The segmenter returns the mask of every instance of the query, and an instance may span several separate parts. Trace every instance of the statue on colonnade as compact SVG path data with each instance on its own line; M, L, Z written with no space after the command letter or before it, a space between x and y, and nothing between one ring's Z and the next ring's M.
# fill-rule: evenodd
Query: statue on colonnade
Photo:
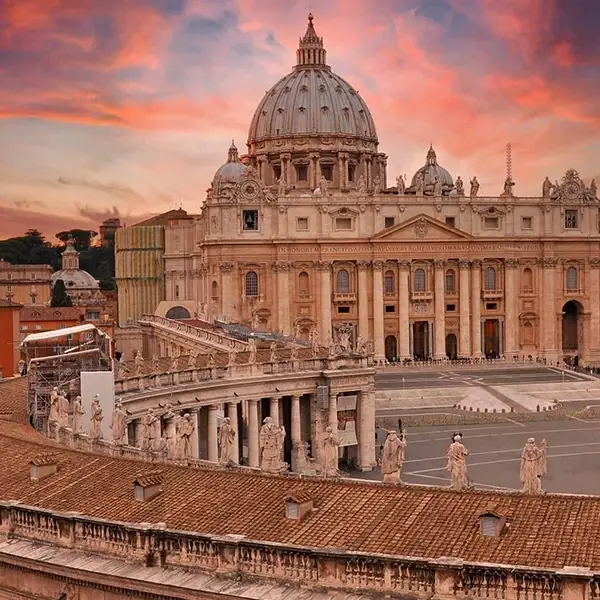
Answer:
M381 467L384 482L397 483L401 481L400 476L403 463L405 459L405 451L406 447L405 432L401 432L401 437L398 437L396 430L389 430L384 444L381 462Z
M323 442L323 463L321 466L321 472L326 477L331 477L339 474L338 466L339 454L338 450L340 443L338 436L333 431L332 426L326 426Z
M236 433L231 424L231 420L229 417L225 417L222 422L219 432L219 437L218 439L220 450L219 464L226 465L232 462L231 455L235 443Z
M286 433L284 427L280 427L276 425L271 417L266 417L263 422L260 433L260 441L261 457L260 466L263 471L273 473L278 473L287 469L287 465L282 460L283 446Z
M462 434L458 433L453 436L453 441L450 445L447 451L447 459L448 457L447 469L450 473L451 477L451 488L458 491L464 491L470 489L472 486L469 480L468 476L466 459L468 452L462 441Z
M544 438L539 447L535 444L535 440L532 436L527 441L521 455L520 480L523 485L521 492L528 494L540 494L544 493L541 481L542 477L546 474L547 460L547 443Z
M93 398L91 409L90 422L90 438L95 440L102 439L101 423L103 419L103 413L102 409L100 405L99 395L97 393Z
M73 406L72 429L73 433L78 435L82 433L83 418L85 411L83 407L81 396L77 396Z

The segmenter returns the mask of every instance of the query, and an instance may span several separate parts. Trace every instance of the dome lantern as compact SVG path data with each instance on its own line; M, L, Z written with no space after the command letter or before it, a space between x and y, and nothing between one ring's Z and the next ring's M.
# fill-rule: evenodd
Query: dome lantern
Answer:
M309 12L307 30L303 38L299 39L299 47L297 51L297 69L303 69L309 67L324 68L328 68L326 62L326 51L323 44L323 38L318 37L314 28L313 21L313 15Z

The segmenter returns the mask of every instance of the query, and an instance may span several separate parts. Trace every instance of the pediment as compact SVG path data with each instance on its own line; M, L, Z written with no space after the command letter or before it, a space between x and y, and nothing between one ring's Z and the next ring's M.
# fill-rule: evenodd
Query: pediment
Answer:
M406 221L400 223L390 228L384 230L373 236L372 240L397 241L444 240L458 240L473 239L473 236L461 230L451 227L424 214L420 214Z

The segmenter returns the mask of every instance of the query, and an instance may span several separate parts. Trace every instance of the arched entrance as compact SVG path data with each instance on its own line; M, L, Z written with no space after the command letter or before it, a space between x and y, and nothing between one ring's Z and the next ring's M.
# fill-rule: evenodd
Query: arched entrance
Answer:
M582 322L583 306L578 301L570 300L564 304L562 310L563 314L562 323L562 349L564 354L572 357L576 362L581 352Z
M457 336L453 333L451 333L446 336L445 349L446 347L446 356L451 360L455 360L458 358L457 349Z
M397 360L397 341L395 336L390 335L385 338L385 357L389 362L393 362Z
M172 306L167 312L165 316L169 319L190 319L191 315L189 311L184 307L180 306Z

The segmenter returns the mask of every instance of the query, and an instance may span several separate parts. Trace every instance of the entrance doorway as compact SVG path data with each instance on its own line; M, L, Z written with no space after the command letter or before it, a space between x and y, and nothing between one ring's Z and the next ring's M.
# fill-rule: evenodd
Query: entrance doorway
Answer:
M397 341L395 336L390 335L385 338L385 355L386 359L390 362L395 362L397 359Z
M583 306L578 302L574 300L569 300L562 308L563 315L562 322L562 351L572 356L578 356L581 351L580 345L582 330L581 316L583 311Z
M430 357L429 342L429 321L416 321L413 325L413 355L415 360L426 360Z
M484 321L484 353L486 358L491 359L499 358L501 354L500 345L500 321L497 319L488 319Z
M457 349L457 339L455 334L451 333L446 336L445 349L446 347L446 356L451 360L455 360L458 358Z

